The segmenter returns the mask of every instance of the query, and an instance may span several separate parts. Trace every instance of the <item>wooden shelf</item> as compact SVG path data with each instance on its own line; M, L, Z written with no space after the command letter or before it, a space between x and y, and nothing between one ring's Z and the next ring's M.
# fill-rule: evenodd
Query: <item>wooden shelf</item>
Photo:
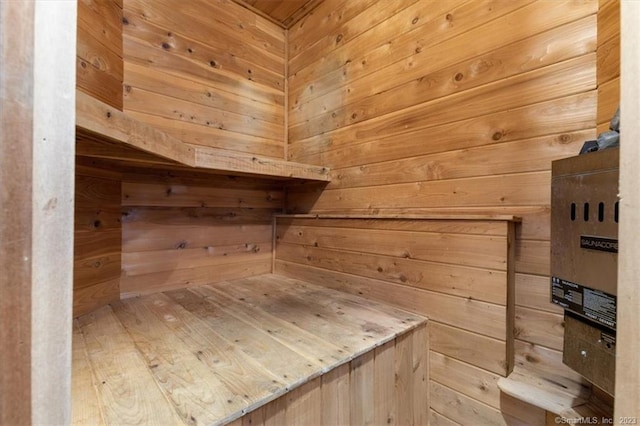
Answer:
M130 117L125 113L102 102L80 91L76 91L76 123L77 139L82 142L78 148L78 154L84 156L151 163L181 165L235 175L249 175L273 178L296 179L324 182L330 181L329 169L325 167L293 162L189 144L181 140Z
M520 366L516 366L511 374L506 378L501 378L498 382L499 389L506 394L552 413L565 419L591 418L595 417L599 419L612 417L612 409L593 397L591 388L581 384L556 377L548 377Z

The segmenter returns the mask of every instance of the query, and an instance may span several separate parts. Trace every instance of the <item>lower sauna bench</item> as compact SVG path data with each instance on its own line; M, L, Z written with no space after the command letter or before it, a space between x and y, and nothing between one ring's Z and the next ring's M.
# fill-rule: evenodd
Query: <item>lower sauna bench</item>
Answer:
M386 305L301 281L270 274L209 285L187 288L122 300L75 320L73 343L73 424L142 424L253 425L428 424L428 355L427 324L424 318Z

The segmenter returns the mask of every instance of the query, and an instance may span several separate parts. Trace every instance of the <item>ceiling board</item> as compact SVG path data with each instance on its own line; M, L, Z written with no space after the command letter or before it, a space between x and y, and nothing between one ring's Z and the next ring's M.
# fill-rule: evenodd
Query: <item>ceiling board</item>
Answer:
M274 21L278 23L285 28L289 28L320 3L323 0L236 0L237 3L243 4L254 10L259 12Z

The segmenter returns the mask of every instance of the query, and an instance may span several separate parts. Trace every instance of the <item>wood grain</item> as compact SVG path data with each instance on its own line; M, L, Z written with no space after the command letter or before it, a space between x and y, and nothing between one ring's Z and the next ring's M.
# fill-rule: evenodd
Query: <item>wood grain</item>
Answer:
M506 353L505 343L498 340L489 338L465 331L464 330L433 322L430 325L430 347L432 351L466 362L502 376L506 376L506 361L505 357Z
M601 49L597 2L417 1L390 15L381 26L371 16L392 5L368 4L359 10L338 0L327 1L290 29L289 120L288 159L320 163L332 168L332 182L325 187L301 184L288 186L286 206L287 213L382 216L451 213L489 214L511 213L523 219L510 243L515 257L508 274L516 284L508 303L516 302L521 315L516 328L529 331L525 340L558 347L557 308L548 303L549 227L549 172L552 159L575 155L584 141L596 137L596 123L605 124L598 112L600 75L616 76L615 67L600 70L597 51L615 57L615 39ZM367 235L361 222L343 220L332 229L328 219L319 219L317 226L291 222L278 248L287 259L276 256L275 268L298 277L315 276L328 286L396 303L407 309L417 309L433 317L432 351L475 367L477 377L504 375L509 371L509 349L501 360L482 358L483 351L502 353L502 349L488 348L493 342L481 340L460 322L453 328L449 318L437 314L437 307L419 299L425 292L443 292L460 297L475 291L461 287L466 280L425 290L406 287L415 285L415 245L381 226L371 228L380 238ZM540 423L544 416L514 401L500 401L494 384L492 406L487 412L481 393L473 394L465 404L487 414L487 423ZM472 255L446 256L448 244L440 239L433 247L442 247L439 261L451 266L479 260ZM431 417L445 423L455 420L439 409ZM471 230L455 235L480 243ZM457 418L463 424L477 424L477 418ZM422 236L424 231L396 228ZM412 257L403 259L401 247ZM488 344L478 355L473 351ZM384 255L394 260L384 264Z
M165 121L163 130L189 143L232 149L249 154L266 155L281 158L284 151L284 124L283 111L285 83L285 35L283 29L236 3L229 0L214 3L198 0L187 5L175 0L158 0L151 3L139 0L126 2L124 9L123 42L124 58L128 72L125 77L124 110L138 113L137 118L149 124L158 120Z
M488 371L437 352L432 351L429 356L431 368L430 373L430 378L437 382L497 409L500 409L500 391L497 385L500 375Z
M79 317L79 325L86 342L87 351L97 382L102 384L100 395L105 423L110 424L126 422L131 423L171 421L176 424L185 424L176 412L169 407L161 390L156 383L143 358L136 348L135 343L115 315L111 307L106 306L86 316Z
M638 240L633 238L632 228L637 216L638 201L637 190L638 169L635 165L639 155L638 148L631 143L621 147L620 183L621 201L621 211L627 219L620 223L620 233L623 244L628 244L628 248L620 253L619 266L618 296L620 300L618 314L622 322L617 331L617 335L624 347L619 349L616 355L616 396L614 412L616 416L639 416L640 392L634 385L640 376L640 369L637 362L638 345L640 330L640 324L634 310L640 299L633 277L637 276L638 267L634 260L638 254ZM633 81L633 77L640 69L640 59L638 55L638 30L635 23L640 16L640 8L638 4L627 2L621 2L621 47L622 57L621 84L623 88L621 95L621 132L630 140L636 139L639 133L637 124L640 114L637 106L638 88Z
M107 175L98 167L83 166L76 172L75 185L75 220L74 243L74 316L82 315L120 299L120 284L122 240L121 209L121 175L113 172Z
M465 297L497 303L505 303L505 296L504 282L507 274L491 271L423 262L406 259L308 247L280 244L276 249L277 259L293 263L370 278L413 288L425 290L454 296Z
M77 321L74 321L73 330L72 353L73 376L72 377L72 407L71 424L80 426L88 424L101 425L105 424L101 406L97 391L97 381L94 375L89 357L87 352L85 340Z
M80 0L77 6L77 56L76 60L77 88L83 92L96 98L119 110L123 109L123 56L121 23L122 19L122 7L114 0Z
M302 143L291 142L289 148L289 158L343 167L373 163L429 154L511 141L590 128L596 116L597 101L595 91L557 99L538 104L528 105L510 110L486 115L457 122L439 125L422 129L413 129L390 135L383 133L367 137L361 136L353 140L343 140L326 136L322 136L306 140ZM546 124L543 129L531 122L531 116ZM560 114L566 110L572 111L564 115ZM430 143L423 143L426 138Z
M184 169L150 169L131 167L124 173L123 191L122 270L122 292L128 296L204 284L270 272L272 228L271 215L281 207L282 188L273 182L247 178L215 175Z
M344 365L334 369L322 376L322 407L323 405L321 424L348 424L350 420L350 407L349 398L350 382L349 375L350 365Z
M414 409L405 409L416 400L427 401L426 372L428 353L426 326L423 318L380 304L312 284L274 275L263 276L189 289L177 290L124 300L81 317L76 322L74 348L74 420L92 419L96 424L147 423L161 421L182 424L286 425L359 424L359 420L375 420L374 409L391 424L416 424Z
M373 232L361 229L337 228L324 227L319 229L309 226L287 226L286 228L280 227L276 237L279 242L324 248L366 252L368 253L412 259L479 267L489 269L506 270L506 261L505 238L448 234L442 234L405 231L397 231L377 229ZM445 253L441 250L444 246L448 247Z

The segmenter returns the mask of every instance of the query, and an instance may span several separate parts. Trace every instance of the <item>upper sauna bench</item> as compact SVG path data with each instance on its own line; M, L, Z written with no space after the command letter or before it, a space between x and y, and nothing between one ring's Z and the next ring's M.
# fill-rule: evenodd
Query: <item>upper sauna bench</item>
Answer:
M248 175L268 178L297 179L309 181L324 182L330 181L329 168L266 157L263 157L220 149L188 144L147 124L130 117L125 113L98 100L80 91L76 91L76 139L82 143L77 144L77 153L81 155L156 164L183 165L234 175Z

